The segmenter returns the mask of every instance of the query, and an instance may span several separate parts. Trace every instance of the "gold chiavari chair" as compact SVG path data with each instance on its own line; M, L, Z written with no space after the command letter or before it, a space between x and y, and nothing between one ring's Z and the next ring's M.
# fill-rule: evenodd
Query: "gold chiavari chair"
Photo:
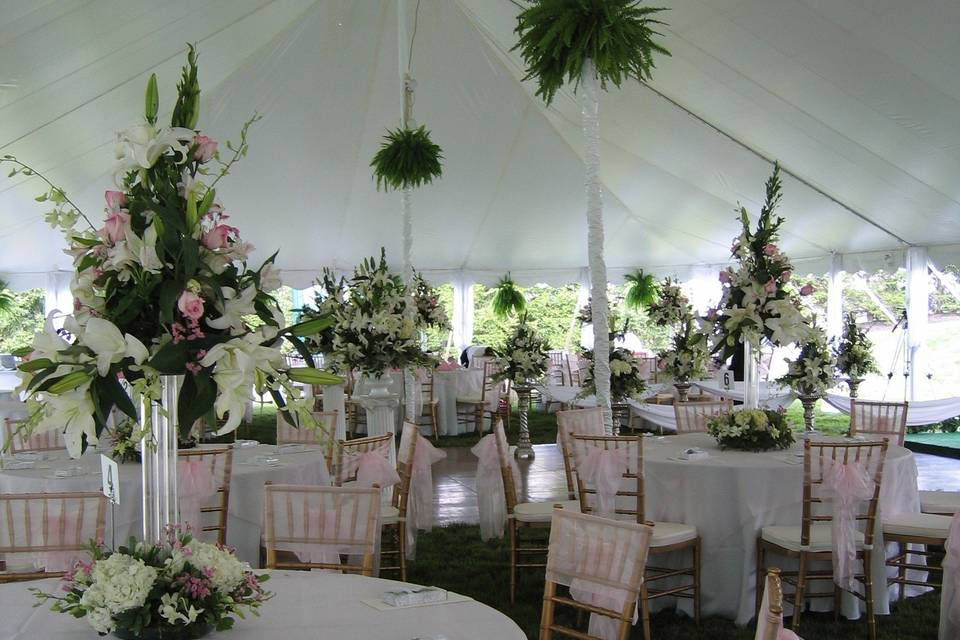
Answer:
M487 359L483 365L483 381L479 396L474 395L457 397L456 401L458 421L466 423L472 422L475 426L475 432L479 434L483 432L484 417L489 414L493 421L497 415L505 418L509 423L509 402L507 402L507 410L504 416L502 385L494 380L494 376L499 372L499 368L494 361ZM509 390L506 397L509 398Z
M873 439L883 438L898 446L903 446L906 429L906 425L908 406L908 402L888 402L853 399L851 403L850 414L850 436L862 436Z
M91 540L102 541L104 537L106 510L106 498L99 492L57 493L0 494L0 584L61 576L73 568L75 562L84 558Z
M311 412L314 424L291 425L280 411L276 415L276 442L277 446L288 444L319 445L323 450L328 472L332 474L334 470L333 459L337 441L336 434L338 415L338 411L334 410L327 412Z
M547 551L547 546L536 546L534 542L522 539L521 531L549 528L554 507L579 511L579 502L575 500L542 502L519 502L508 445L502 421L496 420L493 428L495 434L505 498L509 532L510 573L509 580L510 600L512 604L515 600L518 569L541 568L545 566L544 562L536 562L537 556L544 557Z
M297 485L274 485L268 482L264 488L264 507L266 567L270 569L322 569L373 577L376 565L376 545L380 532L380 490L378 486L366 487L340 487Z
M707 422L713 417L731 412L733 408L732 401L728 400L710 402L691 402L681 403L675 400L674 405L678 434L691 433L707 433Z
M572 458L571 442L573 434L590 435L604 435L603 411L599 406L590 408L567 410L557 412L558 438L563 459L564 470L568 493L568 499L573 500L577 497Z
M56 429L31 434L27 435L24 429L25 421L8 418L4 418L4 437L0 448L9 441L11 453L39 452L65 450L66 444L61 431Z
M564 374L566 369L565 364L565 355L563 351L557 350L548 350L549 364L549 368L547 374L547 378L551 384L564 385L566 381Z
M434 440L438 440L439 436L439 424L438 413L439 399L435 397L434 382L434 372L430 370L424 370L420 382L420 388L422 407L420 414L417 418L418 426L424 418L428 419L433 432Z
M757 628L754 640L781 640L783 630L783 594L779 568L769 568L766 575L763 599L760 612L757 617Z
M186 515L184 489L184 477L187 469L192 465L197 465L197 470L211 475L216 486L215 493L211 496L195 496L200 501L198 514L202 522L192 522L195 537L201 538L204 533L216 532L216 543L226 544L227 528L232 470L233 448L225 448L190 449L178 451L178 473L181 477L180 482L181 495L180 499L181 509L181 522ZM205 525L202 520L207 513L216 514L216 524Z
M390 459L390 449L395 434L387 433L382 435L355 439L346 441L342 440L338 441L338 450L337 467L335 477L335 484L339 486L356 479L356 469L350 470L349 459L353 456L364 453L379 452L388 460Z
M690 551L692 564L677 569L660 567L647 563L641 606L644 638L650 640L649 613L648 601L664 597L688 598L693 601L695 623L700 624L700 585L701 543L697 527L681 523L665 522L648 522L645 516L645 482L643 470L643 437L592 436L573 434L572 449L576 468L596 449L603 451L615 451L625 465L613 515L614 519L650 524L653 528L649 551L651 556ZM597 514L600 496L596 486L578 473L577 480L581 512ZM673 586L663 586L665 581L672 582ZM676 583L676 579L683 580L681 584Z
M557 636L591 640L614 637L625 640L629 637L641 588L651 535L651 527L641 524L612 520L555 508L552 515L551 530L545 575L545 582L539 639L549 640ZM555 616L557 606L575 609L580 614L589 612L591 621L587 634L557 622ZM558 584L571 587L570 597L558 594Z
M812 570L809 564L819 561L831 562L833 553L833 538L832 534L833 512L828 500L823 497L825 481L834 465L861 465L874 484L872 497L862 503L854 517L858 529L855 535L857 560L862 561L862 572L852 577L863 587L863 593L850 591L857 597L865 601L869 639L874 640L876 636L872 583L871 560L878 500L881 488L883 466L888 446L888 441L844 442L813 441L808 439L804 441L804 465L802 519L800 526L768 526L762 528L757 544L757 572L756 597L759 610L767 555L771 553L799 560L799 570L794 572L781 571L782 580L795 588L792 630L798 633L803 608L807 599L822 598L833 598L835 610L839 608L840 590L836 585L829 591L811 593L807 591L808 582L833 581L833 569Z
M390 505L381 505L381 524L385 533L389 533L389 543L381 546L381 559L380 572L398 571L401 581L406 581L407 573L406 567L407 515L413 459L416 447L418 427L412 423L404 422L399 448L397 454L397 471L401 481L392 495ZM396 562L391 564L383 564L384 558L396 558Z

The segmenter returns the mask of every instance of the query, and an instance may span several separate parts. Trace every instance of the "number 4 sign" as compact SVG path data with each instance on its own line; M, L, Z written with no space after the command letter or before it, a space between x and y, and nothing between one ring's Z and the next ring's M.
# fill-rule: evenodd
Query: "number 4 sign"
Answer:
M102 493L114 504L120 504L119 485L119 469L118 464L107 456L101 454L101 467Z

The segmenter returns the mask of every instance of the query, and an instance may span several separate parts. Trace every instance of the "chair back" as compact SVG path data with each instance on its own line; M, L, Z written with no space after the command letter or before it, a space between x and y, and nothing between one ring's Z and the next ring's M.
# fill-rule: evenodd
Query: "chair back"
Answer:
M435 398L434 387L434 370L424 368L417 370L416 377L420 385L420 391L422 407L422 411L429 411L429 407L432 405Z
M518 502L518 498L514 474L514 466L509 451L509 447L502 421L501 419L496 419L492 427L493 433L496 437L497 449L499 460L508 516L513 513Z
M609 624L603 637L626 640L631 630L637 602L640 595L648 552L653 529L647 525L607 519L556 508L553 513L547 559L540 638L546 640L556 636L598 640L602 636L585 634L555 621L555 610L558 605L610 617L613 621L599 620ZM556 585L570 586L571 598L557 596ZM591 619L591 631L595 623Z
M659 359L655 356L649 357L641 357L637 358L641 375L649 382L657 383L659 376Z
M871 438L883 438L898 446L903 446L905 435L908 406L908 402L893 402L871 401L852 399L850 413L850 435L855 436L859 435Z
M4 421L4 437L0 449L9 442L9 452L15 453L53 451L66 449L66 444L61 430L55 429L34 433L27 436L25 430L25 421L7 417Z
M575 499L576 489L573 466L571 456L571 438L573 434L592 435L604 435L603 411L599 406L590 408L569 410L557 412L558 438L560 444L569 499Z
M75 562L85 558L90 540L104 540L106 499L100 492L67 493L0 494L0 558L4 565L4 571L0 573L0 583L60 576L72 569Z
M391 449L393 445L394 434L387 433L379 436L373 436L346 441L342 440L338 441L338 449L339 453L335 481L336 486L341 486L345 483L356 479L357 469L350 462L352 458L362 454L376 452L384 456L387 460L391 460Z
M733 408L732 401L728 400L701 402L686 402L682 403L675 401L674 406L678 434L689 433L707 433L707 424L710 419L719 415L731 412Z
M645 522L644 503L643 438L638 436L591 436L575 434L572 438L572 453L575 466L578 470L577 479L578 495L582 513L591 513L620 520L629 520L639 523ZM594 468L589 470L583 466L589 462L595 465L616 465L620 473L620 480L614 495L603 496L602 480L599 476L602 470ZM604 500L609 500L612 513L604 513L600 503Z
M404 421L397 456L397 470L400 480L397 490L393 492L392 505L398 509L400 518L406 518L414 458L419 434L419 426L409 422Z
M311 412L314 424L302 424L298 426L288 422L281 411L276 414L276 444L280 446L287 444L319 445L323 450L328 472L333 473L333 455L336 448L336 431L338 414L337 410L325 412Z
M501 384L494 380L494 376L499 373L501 369L498 363L492 359L488 359L483 366L483 385L481 395L485 410L493 412L498 409L500 399L503 393L503 389Z
M274 485L266 482L264 489L264 538L267 568L321 569L360 574L369 577L374 576L376 557L376 544L380 534L380 487L338 487L299 485ZM289 560L277 551L293 552L297 560ZM347 556L347 561L342 563L342 556Z
M802 518L801 545L808 546L811 538L811 527L817 524L830 524L833 520L832 509L828 500L823 499L826 492L824 484L835 465L861 465L874 485L871 497L860 504L855 518L857 529L863 534L865 546L872 544L884 462L889 442L884 440L861 442L831 442L806 439L804 445L803 509Z
M186 517L193 517L196 521L190 521L195 536L201 539L213 537L218 544L226 544L232 465L233 448L202 449L198 448L178 451L178 491L180 495L181 523L187 523ZM215 514L208 517L204 514ZM200 485L208 485L206 489Z
M564 385L566 381L566 374L569 367L565 353L560 350L551 350L547 352L549 359L549 368L546 376L551 384Z
M768 568L761 607L757 619L757 628L754 640L778 640L783 629L783 594L779 568Z

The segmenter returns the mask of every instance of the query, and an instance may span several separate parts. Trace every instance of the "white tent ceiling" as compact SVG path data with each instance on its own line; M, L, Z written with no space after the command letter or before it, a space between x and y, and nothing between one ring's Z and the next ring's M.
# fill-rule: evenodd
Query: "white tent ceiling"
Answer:
M736 202L756 213L772 157L786 167L783 246L803 270L826 270L832 253L843 254L847 268L897 266L906 245L929 246L940 261L960 258L960 74L955 63L960 57L960 4L947 0L668 0L666 43L674 57L661 59L651 87L630 83L603 96L601 105L607 260L614 280L633 267L686 276L699 267L723 263L737 230ZM99 217L103 189L109 187L113 133L140 118L144 83L152 71L160 76L161 108L169 110L186 42L199 43L203 92L202 128L223 142L255 109L265 116L251 132L251 153L218 191L234 222L263 258L278 248L286 282L305 287L323 265L346 269L383 246L395 261L401 256L399 196L376 191L368 166L383 133L400 119L396 0L46 0L0 0L0 153L14 153L58 181L87 212ZM520 281L578 281L587 262L578 106L574 94L565 91L548 110L534 95L512 46L517 5L509 0L421 0L413 58L417 89L414 117L431 129L446 156L443 180L414 195L414 264L440 281L457 273L486 282L511 269ZM33 197L43 186L35 179L0 177L0 275L16 286L43 286L46 272L70 268L59 235L45 226Z

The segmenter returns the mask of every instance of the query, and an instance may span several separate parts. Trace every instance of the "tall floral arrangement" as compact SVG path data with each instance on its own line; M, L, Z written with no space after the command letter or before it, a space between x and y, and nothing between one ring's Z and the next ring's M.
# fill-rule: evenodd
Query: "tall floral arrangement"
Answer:
M721 302L707 315L707 324L712 326L715 341L713 349L723 361L732 356L740 342L748 342L758 350L764 338L777 347L804 340L808 328L797 293L790 284L793 268L789 259L778 247L779 231L784 219L773 215L782 198L780 168L778 163L766 184L766 197L755 230L751 229L750 219L745 207L740 208L741 233L732 246L731 253L738 266L725 269L718 274L723 287ZM799 295L809 295L813 288L805 287L799 291Z
M334 340L336 332L334 316L338 309L345 304L347 285L343 277L338 278L332 269L325 267L315 282L315 290L313 306L306 305L300 310L301 317L313 320L329 319L330 321L325 327L306 337L304 341L311 351L322 354L324 358L324 367L334 371L342 371L343 364L334 348Z
M444 330L450 330L450 321L444 308L440 303L438 291L419 272L415 272L412 280L411 291L417 311L417 325L420 330L424 331L429 328Z
M111 553L96 545L92 546L91 562L80 562L62 579L59 593L53 594L31 589L40 601L53 601L52 610L85 619L96 632L102 635L112 632L124 633L121 637L141 637L146 629L157 631L156 637L197 637L212 628L222 632L233 627L235 616L243 617L245 610L259 616L258 609L271 595L260 584L268 579L267 575L256 575L227 548L199 541L187 533L170 530L167 539L157 544L148 544L131 539L128 544Z
M872 353L872 343L866 333L859 327L853 314L849 313L845 315L841 337L836 342L833 348L837 369L845 377L856 380L861 379L870 374L880 374L879 368Z
M777 382L794 390L799 394L809 396L821 396L837 382L836 363L823 330L817 327L811 327L802 343L798 356L794 360L786 359L788 367L787 373L779 378Z
M241 238L215 188L248 149L247 132L256 115L241 128L239 144L227 143L228 157L222 157L218 142L195 128L200 114L197 57L190 46L169 126L158 125L158 93L155 75L147 83L144 120L117 135L116 189L105 192L105 216L99 228L55 185L15 157L5 156L0 161L12 165L11 174L38 175L50 188L37 200L52 204L46 221L62 231L75 269L70 287L75 299L73 314L64 320L65 334L50 329L35 337L30 360L20 366L22 388L29 393L27 430L62 429L71 455L75 456L99 437L113 408L138 421L137 400L156 401L160 374L184 375L178 399L179 430L186 435L194 421L214 407L225 423L219 433L229 432L239 425L252 384L260 377L283 406L282 387L289 398L297 396L290 381L330 382L329 377L308 368L286 369L279 348L282 337L303 348L300 337L316 330L322 320L287 328L272 290L281 285L273 265L276 253L257 268L246 264L252 246Z
M333 331L332 350L348 370L356 370L378 378L391 369L400 369L429 362L428 356L422 351L419 338L418 309L401 278L389 270L384 251L382 249L380 259L368 258L356 267L351 278L335 285L331 296L342 302L333 309ZM338 287L342 291L335 294Z
M501 380L508 380L517 385L522 385L534 380L539 380L544 376L549 367L548 343L528 324L526 314L524 314L514 328L512 332L507 338L503 347L499 352L496 359L500 369L497 378Z
M661 327L674 327L680 324L692 311L689 300L683 292L679 282L669 277L663 280L658 287L658 298L647 306L647 315L651 322Z
M700 331L695 319L692 314L687 314L670 340L670 348L658 354L659 360L665 373L678 383L685 383L689 381L704 378L707 373L707 366L709 358L709 348L706 335Z
M610 391L612 399L616 402L622 402L630 398L638 398L646 389L646 381L638 359L628 350L621 348L613 348L610 353L610 370L611 374ZM586 363L582 395L591 395L596 393L594 352L590 350L584 350L582 354Z

